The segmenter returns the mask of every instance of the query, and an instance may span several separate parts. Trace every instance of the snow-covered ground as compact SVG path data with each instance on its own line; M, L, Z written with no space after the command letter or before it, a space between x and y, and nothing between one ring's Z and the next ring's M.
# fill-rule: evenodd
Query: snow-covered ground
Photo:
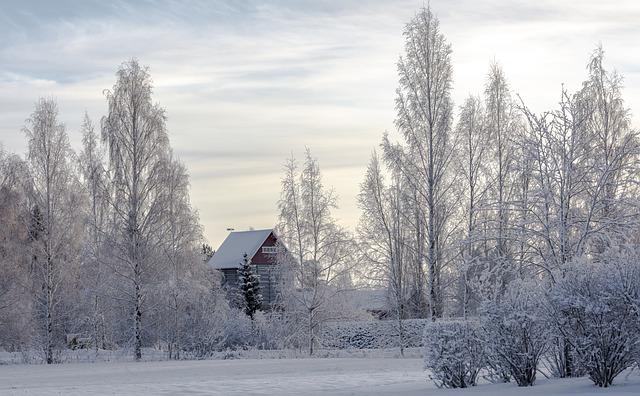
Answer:
M535 387L524 389L518 388L513 384L485 385L463 390L444 390L435 388L426 378L420 359L366 358L332 358L328 359L254 359L230 360L96 363L92 364L34 365L12 365L0 366L0 395L303 395L307 396L324 394L339 395L494 395L610 395L640 395L640 377L637 372L618 377L616 386L606 390L594 387L588 379L554 380L540 379Z

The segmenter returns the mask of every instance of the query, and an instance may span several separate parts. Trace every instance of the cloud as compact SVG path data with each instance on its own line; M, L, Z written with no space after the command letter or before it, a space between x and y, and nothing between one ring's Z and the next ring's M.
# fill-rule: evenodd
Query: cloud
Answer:
M403 48L402 27L424 2L420 0L384 1L206 1L43 1L26 0L0 9L0 140L11 150L24 153L25 141L20 130L38 96L53 96L59 101L60 113L69 130L72 143L79 145L79 126L85 109L97 121L107 111L103 91L113 85L118 64L133 56L150 66L155 85L154 98L166 108L172 145L191 170L194 205L199 208L207 235L215 246L222 240L226 226L269 226L275 222L282 161L293 152L301 154L305 146L311 147L325 173L325 184L334 186L342 202L337 214L347 226L353 226L359 214L354 200L371 150L379 144L383 130L393 131L395 89L397 85L396 61ZM441 28L453 46L454 100L459 104L469 93L482 94L489 63L495 59L503 65L513 91L520 94L537 111L554 106L562 83L575 90L584 77L587 58L598 42L604 43L608 63L625 75L625 96L631 109L640 106L640 56L636 41L640 34L640 5L633 1L621 1L612 6L600 1L565 1L431 0L431 6L441 19Z

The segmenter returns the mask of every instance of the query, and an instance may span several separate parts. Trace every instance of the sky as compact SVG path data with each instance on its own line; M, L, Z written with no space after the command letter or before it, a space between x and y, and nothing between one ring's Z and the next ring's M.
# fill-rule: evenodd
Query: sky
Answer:
M320 163L325 185L334 189L340 204L334 215L344 226L355 229L359 216L356 198L370 154L378 147L385 130L396 138L394 100L398 80L396 63L403 50L403 27L426 1L407 0L391 1L192 1L0 0L0 143L8 150L24 154L27 145L22 129L38 97L55 97L74 148L80 149L79 129L85 110L97 125L106 111L105 91L113 86L118 65L132 57L149 66L154 83L154 99L167 110L169 135L174 151L188 167L191 178L191 201L199 212L207 240L217 249L228 229L270 228L275 225L283 164L292 154L301 160L307 146ZM470 94L482 95L489 66L494 60L504 68L512 92L519 95L536 112L556 106L563 86L573 92L586 77L586 63L599 42L605 49L607 66L624 75L624 96L635 127L640 124L640 1L566 1L430 0L430 5L441 21L441 29L452 46L453 96L456 107Z

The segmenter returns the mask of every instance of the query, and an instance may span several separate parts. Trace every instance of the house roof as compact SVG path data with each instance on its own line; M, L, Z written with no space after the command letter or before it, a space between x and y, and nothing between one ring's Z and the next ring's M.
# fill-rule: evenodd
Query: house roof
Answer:
M241 262L245 253L251 258L255 255L258 250L273 231L272 229L259 230L231 232L207 264L214 269L227 269L240 268Z

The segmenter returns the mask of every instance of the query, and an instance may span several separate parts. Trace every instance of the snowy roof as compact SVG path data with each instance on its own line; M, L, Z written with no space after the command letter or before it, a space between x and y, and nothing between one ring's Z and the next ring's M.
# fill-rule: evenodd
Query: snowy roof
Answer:
M208 263L209 266L214 269L224 269L239 268L245 252L251 259L273 231L272 229L265 229L263 230L258 230L235 232L230 233Z

